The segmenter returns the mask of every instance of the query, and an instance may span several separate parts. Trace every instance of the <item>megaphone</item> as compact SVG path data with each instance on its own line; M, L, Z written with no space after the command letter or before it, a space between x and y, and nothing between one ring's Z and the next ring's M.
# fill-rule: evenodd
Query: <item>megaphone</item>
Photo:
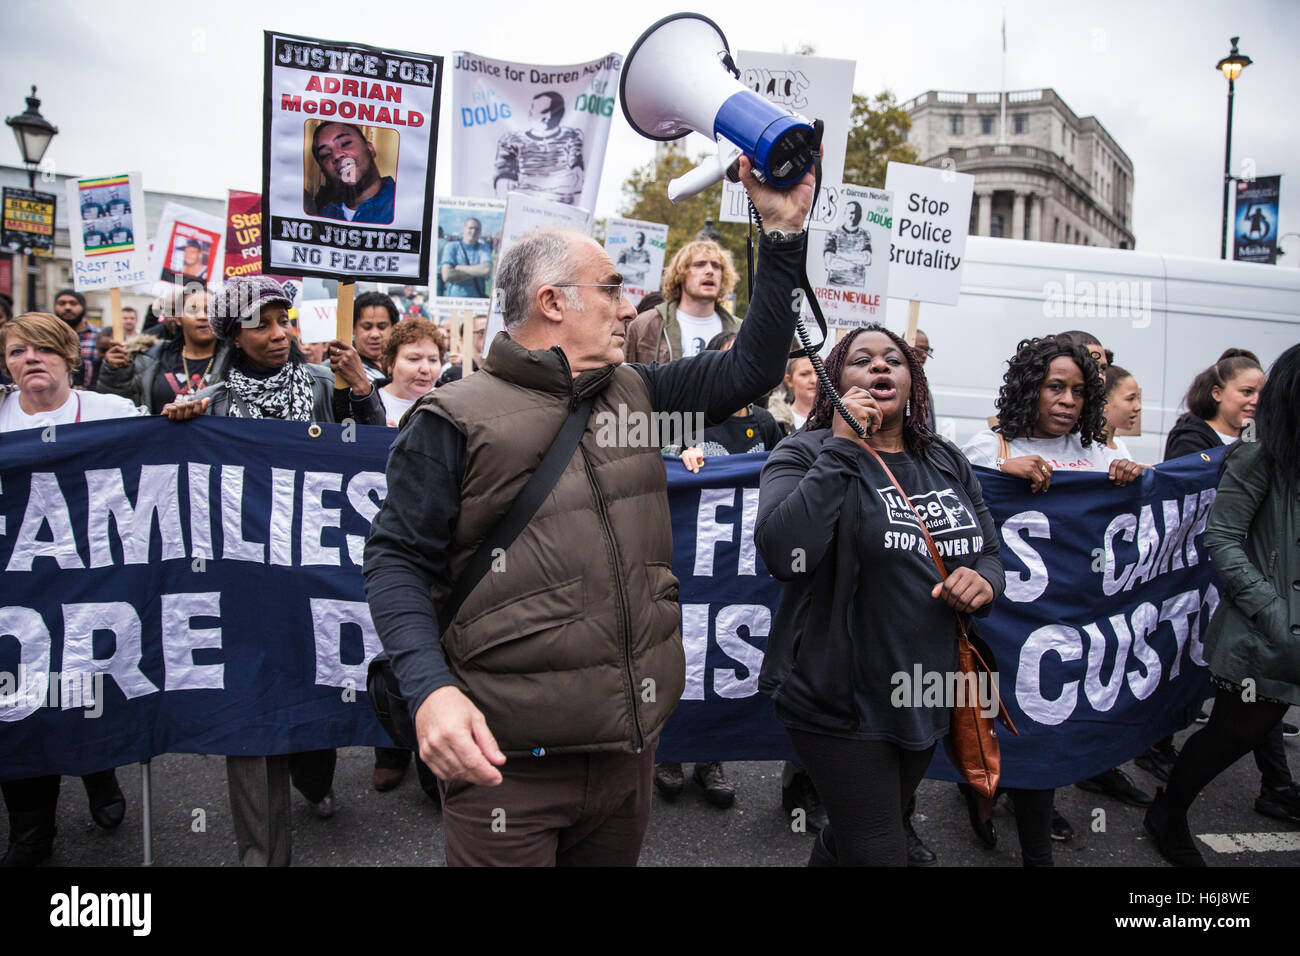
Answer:
M802 118L791 115L738 82L725 36L711 19L696 13L678 13L659 20L642 34L624 60L620 81L620 97L625 118L639 134L655 141L671 141L698 130L719 144L719 155L669 184L669 197L675 204L719 182L741 152L750 158L756 177L778 186L788 186L800 180L814 162L817 145L813 127Z

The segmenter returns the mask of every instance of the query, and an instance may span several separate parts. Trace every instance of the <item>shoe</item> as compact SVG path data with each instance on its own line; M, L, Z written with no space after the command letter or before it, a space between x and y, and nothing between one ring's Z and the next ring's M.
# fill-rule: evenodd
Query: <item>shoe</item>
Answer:
M1155 777L1162 782L1167 782L1179 752L1170 743L1164 746L1156 745L1134 759L1135 765Z
M908 867L919 867L933 865L937 860L936 854L926 846L916 833L912 824L910 816L904 815L903 822L906 839Z
M1157 788L1156 795L1144 818L1144 827L1154 840L1158 852L1173 865L1183 867L1205 867L1206 863L1197 848L1186 818L1186 814L1174 814L1168 807L1163 788Z
M385 792L395 789L403 780L406 772L405 768L399 769L375 767L372 774L372 786L376 791Z
M51 857L54 837L56 833L55 820L55 808L51 806L43 810L11 812L9 842L6 853L0 860L0 868L34 866Z
M693 776L695 782L704 789L706 800L711 804L720 808L729 808L735 801L735 787L726 781L721 762L714 761L695 765Z
M1050 833L1051 839L1061 842L1068 842L1072 840L1075 834L1071 825L1053 805L1050 822Z
M1208 722L1210 718L1204 707L1202 707L1198 714L1194 719L1195 723L1203 724Z
M828 827L817 833L807 866L810 867L838 867L838 861L830 828Z
M684 788L684 778L681 763L661 763L655 765L653 778L655 786L664 798L671 801L679 797Z
M979 795L967 784L958 784L958 788L966 803L971 826L977 837L989 850L997 847L997 836L991 817L994 802Z
M1271 818L1293 822L1300 822L1300 788L1293 784L1284 790L1278 790L1268 787L1262 789L1254 804L1256 811Z
M819 833L829 825L828 817L810 777L806 771L795 772L790 784L782 783L782 805L787 814L801 808L804 812L808 832Z
M1104 794L1129 805L1141 808L1152 806L1153 798L1138 788L1124 772L1116 768L1104 772L1084 781L1078 782L1076 786L1086 791Z
M1300 727L1283 721L1282 726L1283 737L1295 737L1300 735Z
M327 819L331 817L335 814L336 808L335 797L331 789L319 802L309 802L313 812L318 817L322 819Z
M122 823L125 813L125 799L116 779L114 768L83 776L83 782L87 793L90 813L95 823L100 827L107 830L115 829Z

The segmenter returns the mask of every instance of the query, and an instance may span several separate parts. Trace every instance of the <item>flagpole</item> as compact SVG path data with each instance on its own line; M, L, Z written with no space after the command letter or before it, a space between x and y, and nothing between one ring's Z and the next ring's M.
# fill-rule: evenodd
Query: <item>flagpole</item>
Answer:
M1002 13L1002 25L1001 29L1002 41L1002 54L1000 100L1000 144L1005 146L1006 140L1006 9L1004 5Z

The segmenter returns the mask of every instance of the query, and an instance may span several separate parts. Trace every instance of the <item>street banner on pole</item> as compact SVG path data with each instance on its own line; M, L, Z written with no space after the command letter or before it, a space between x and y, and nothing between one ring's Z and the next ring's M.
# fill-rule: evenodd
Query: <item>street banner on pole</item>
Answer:
M1279 229L1280 176L1267 176L1248 181L1240 180L1236 182L1236 198L1233 258L1239 261L1276 264Z

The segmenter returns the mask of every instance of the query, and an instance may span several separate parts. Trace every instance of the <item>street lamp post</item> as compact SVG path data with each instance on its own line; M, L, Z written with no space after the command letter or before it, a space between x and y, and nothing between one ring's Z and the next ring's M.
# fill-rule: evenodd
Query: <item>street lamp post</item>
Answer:
M1233 180L1230 169L1233 104L1235 80L1253 60L1238 52L1239 37L1231 37L1231 53L1217 63L1216 69L1220 70L1228 83L1227 119L1223 192L1223 205L1221 239L1221 259L1226 259L1228 227L1228 210L1230 186Z
M20 115L6 118L5 123L12 128L28 173L29 189L34 191L36 170L58 129L44 118L39 111L40 100L36 98L36 88L33 84L31 95L26 98L27 110ZM27 311L35 311L35 283L32 277L32 259L30 249L25 249L24 254L25 283L27 290Z

